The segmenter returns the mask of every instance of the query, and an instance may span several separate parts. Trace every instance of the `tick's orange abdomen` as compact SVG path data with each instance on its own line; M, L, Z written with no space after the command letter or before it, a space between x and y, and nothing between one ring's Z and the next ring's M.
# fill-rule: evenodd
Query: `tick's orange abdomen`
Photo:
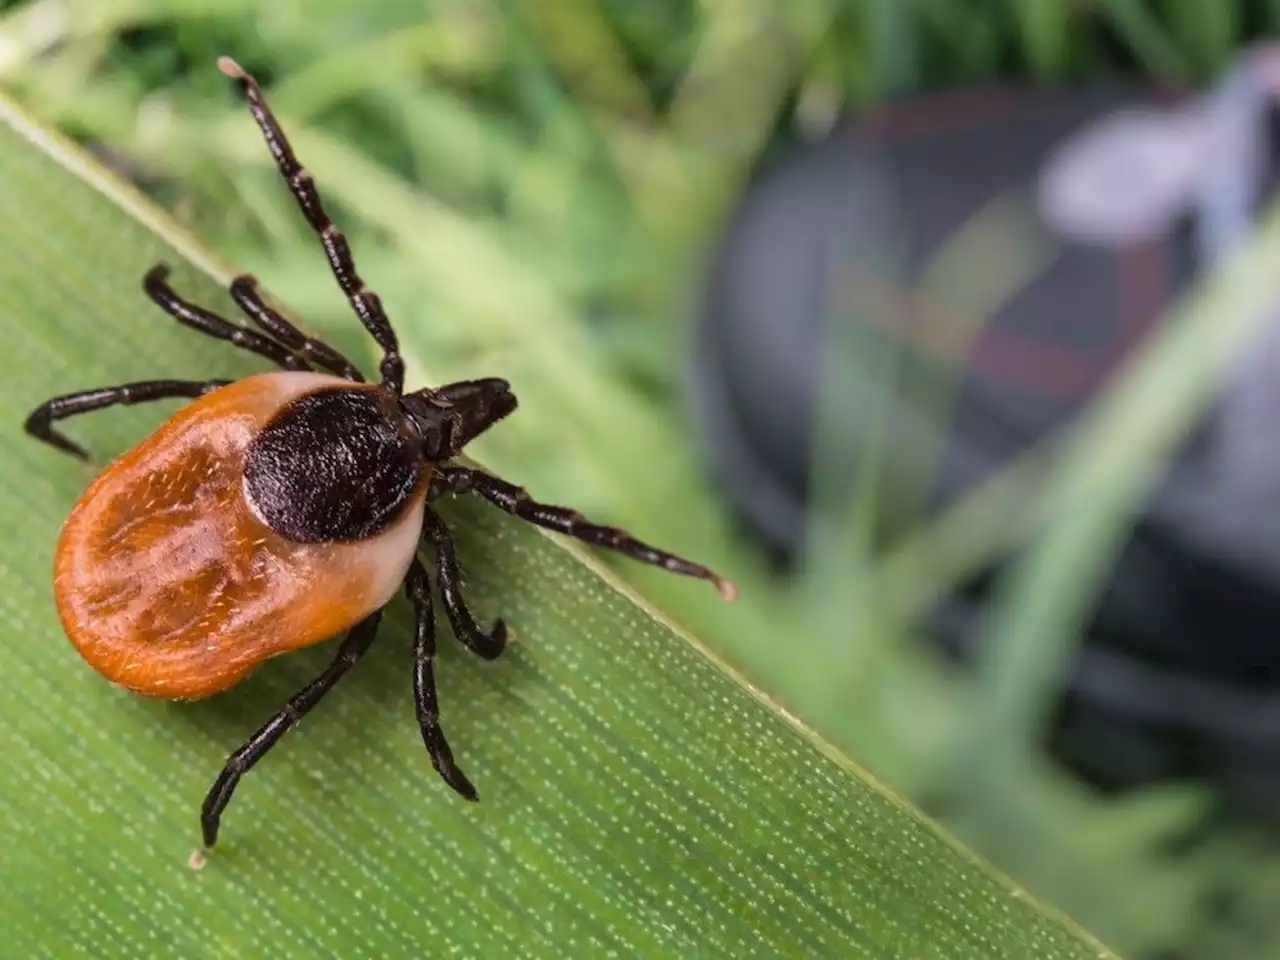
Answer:
M55 557L55 597L64 629L84 659L111 680L140 693L169 698L210 696L236 683L266 658L331 638L383 606L398 589L419 542L428 472L424 472L419 490L394 523L376 536L353 543L298 544L275 533L257 517L244 498L244 459L251 440L290 400L327 387L354 388L352 382L316 373L287 372L251 377L223 387L189 404L138 446L109 466L80 498L62 531Z

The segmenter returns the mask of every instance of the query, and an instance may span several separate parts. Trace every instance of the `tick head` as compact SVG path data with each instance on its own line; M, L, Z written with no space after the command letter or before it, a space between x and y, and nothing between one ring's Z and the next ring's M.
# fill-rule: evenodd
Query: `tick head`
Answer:
M508 382L498 377L458 382L435 389L426 389L402 396L400 403L412 427L421 438L423 454L427 460L435 462L446 460L456 455L475 438L516 409L517 399Z

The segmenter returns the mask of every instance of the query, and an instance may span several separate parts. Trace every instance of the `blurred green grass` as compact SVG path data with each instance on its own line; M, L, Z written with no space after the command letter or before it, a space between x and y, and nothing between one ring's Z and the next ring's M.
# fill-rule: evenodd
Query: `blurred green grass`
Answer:
M1276 871L1258 844L1219 835L1174 858L1166 849L1204 821L1207 798L1182 787L1106 803L1053 770L1035 752L1048 696L1143 479L1162 451L1144 448L1120 460L1127 496L1103 505L1078 496L1094 477L1066 478L1056 514L1033 507L1043 478L1081 449L1115 462L1111 428L1175 438L1185 420L1149 406L1101 408L1072 438L1034 454L966 503L882 550L860 533L881 502L868 485L857 516L819 519L851 536L815 546L799 580L783 582L738 531L709 486L680 405L681 355L705 249L758 158L778 141L819 128L835 112L894 94L997 77L1047 83L1136 74L1181 84L1212 77L1242 40L1280 28L1280 4L1122 1L856 0L783 4L533 0L386 2L365 9L334 0L272 5L249 0L29 0L0 4L0 78L38 113L97 146L235 263L257 272L270 288L351 351L368 352L242 111L211 63L228 52L259 74L400 328L416 381L499 373L516 383L523 413L475 445L476 458L548 499L566 502L730 571L742 584L743 602L726 609L692 587L628 568L621 571L660 605L736 660L798 712L902 789L953 813L953 823L1041 893L1133 952L1228 941L1202 905L1217 892ZM1038 534L1041 538L1010 578L996 636L1009 637L976 688L962 683L912 640L911 617L929 597ZM1219 354L1172 348L1147 381L1212 377ZM1073 545L1062 525L1084 517L1097 539ZM1280 943L1280 933L1259 923L1249 950ZM1230 297L1212 301L1196 316L1247 310ZM969 775L960 757L1001 759ZM1246 276L1249 297L1271 292Z

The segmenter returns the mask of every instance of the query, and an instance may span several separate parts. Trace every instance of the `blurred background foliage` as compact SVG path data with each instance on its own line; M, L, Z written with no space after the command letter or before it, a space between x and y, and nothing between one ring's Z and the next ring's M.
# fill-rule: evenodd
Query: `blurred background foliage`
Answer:
M1186 85L1214 77L1245 40L1280 30L1280 3L1191 0L794 0L788 3L672 0L441 0L5 0L0 3L0 79L39 115L81 139L176 212L232 262L257 273L274 293L354 353L371 355L238 101L212 63L226 52L257 73L402 333L414 381L502 374L521 395L521 415L475 444L475 458L548 499L571 504L724 569L741 584L740 603L720 606L705 590L625 566L626 576L871 769L924 804L1029 887L1132 955L1240 958L1280 953L1280 859L1269 836L1216 822L1212 797L1192 784L1104 799L1057 768L1038 751L1046 703L1033 702L1006 724L979 702L990 681L958 675L911 635L913 612L1011 545L1002 490L1026 492L1027 469L941 519L925 520L901 542L873 550L820 538L786 574L739 528L711 485L691 429L682 390L689 324L709 249L751 172L775 145L823 132L838 115L898 94L1001 78L1043 84L1126 76ZM1046 698L1061 654L1053 636L1075 629L1074 611L1054 602L1064 589L1085 605L1110 555L1102 548L1050 575L1011 576L996 623L1018 627L1028 690ZM1126 511L1107 513L1102 539L1125 536ZM879 602L883 595L906 582L908 600ZM965 759L1004 757L976 774ZM920 556L950 558L921 570Z

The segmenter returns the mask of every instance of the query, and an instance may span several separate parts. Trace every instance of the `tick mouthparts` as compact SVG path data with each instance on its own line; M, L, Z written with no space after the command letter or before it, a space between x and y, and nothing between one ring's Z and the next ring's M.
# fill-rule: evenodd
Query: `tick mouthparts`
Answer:
M738 589L736 585L733 581L717 576L714 580L714 584L722 600L728 602L732 602L736 600L738 595Z

